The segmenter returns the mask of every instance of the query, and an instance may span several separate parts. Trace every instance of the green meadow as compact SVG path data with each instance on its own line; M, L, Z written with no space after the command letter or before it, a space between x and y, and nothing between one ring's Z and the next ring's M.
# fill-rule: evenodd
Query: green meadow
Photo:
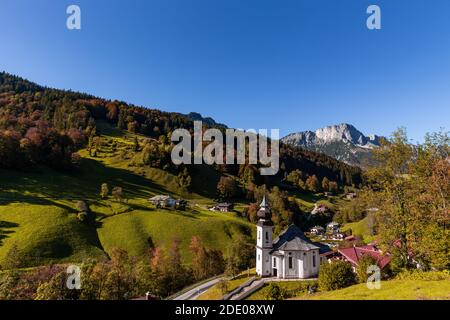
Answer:
M352 230L352 234L361 238L364 242L369 243L375 239L375 237L371 234L370 229L368 223L368 217L356 222L346 224L341 228L343 232L345 232L351 229Z
M135 135L124 134L105 125L99 129L108 143L100 148L96 157L90 157L87 150L82 150L79 169L69 174L41 168L28 172L16 172L0 170L0 265L6 265L12 256L17 257L23 266L28 267L51 263L80 262L87 258L99 258L107 256L114 248L123 248L132 255L140 255L148 251L150 238L155 245L166 246L174 239L180 240L183 255L187 262L190 258L188 248L191 237L195 235L200 236L206 246L222 250L226 256L228 244L238 233L252 238L255 229L247 220L240 218L234 213L219 213L207 211L207 206L214 203L211 190L215 191L215 177L211 175L209 181L194 181L192 194L181 190L175 176L165 171L153 168L132 165L132 159L120 157L120 153L132 154L130 150ZM190 203L190 209L183 211L156 209L147 199L157 194L168 194L174 197L187 199ZM77 217L76 202L80 200L86 201L96 221L89 224L80 222ZM111 197L100 199L100 188L102 183L107 183L110 189L117 186L123 188L125 200L119 202ZM201 168L197 170L210 170L207 168Z
M366 284L361 284L335 291L320 293L301 297L298 299L321 300L450 300L450 280L437 280L433 281L419 280L392 280L381 282L381 288L372 290L368 289Z

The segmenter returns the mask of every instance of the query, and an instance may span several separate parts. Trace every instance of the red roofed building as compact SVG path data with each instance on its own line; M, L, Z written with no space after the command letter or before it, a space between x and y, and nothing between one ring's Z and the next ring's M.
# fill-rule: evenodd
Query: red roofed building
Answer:
M371 245L364 246L354 247L349 248L339 249L338 252L343 258L349 262L355 267L358 265L359 261L363 256L368 255L374 258L377 262L378 266L382 269L386 267L390 263L390 259L389 255L385 254L378 250L375 246Z

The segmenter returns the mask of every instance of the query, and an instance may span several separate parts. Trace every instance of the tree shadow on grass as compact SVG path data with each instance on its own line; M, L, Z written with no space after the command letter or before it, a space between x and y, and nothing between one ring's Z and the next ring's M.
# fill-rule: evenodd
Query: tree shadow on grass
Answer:
M103 183L107 183L110 190L115 187L122 187L126 198L130 199L144 199L149 198L155 194L172 194L178 197L182 194L176 190L170 190L165 186L128 169L113 167L93 159L83 158L79 168L71 172L61 172L42 167L30 172L9 171L0 173L0 179L3 189L0 195L0 201L19 202L14 199L27 203L50 204L59 205L50 201L67 200L80 200L91 201L100 200L100 188ZM201 168L195 172L193 191L202 196L211 196L215 191L217 177L211 178L214 170Z
M54 171L43 168L39 171L31 172L8 172L8 176L2 182L4 187L0 195L0 200L2 204L14 202L18 202L44 204L59 204L52 203L52 200L85 200L89 201L96 200L100 200L100 188L103 183L107 183L111 189L114 187L122 187L127 198L138 198L140 199L149 197L156 192L163 193L170 193L168 190L146 178L125 169L115 168L107 166L100 162L90 159L83 159L81 168L75 172L66 173Z
M73 207L54 201L58 199L51 198L47 198L45 195L41 196L25 195L19 192L15 191L10 191L0 193L0 205L6 205L15 203L22 204L40 205L47 206L53 206L58 207L65 210L69 212L75 212Z
M8 237L10 236L8 235L14 233L14 231L9 229L17 228L19 225L16 223L4 221L0 221L0 246L4 245L3 244L3 240Z

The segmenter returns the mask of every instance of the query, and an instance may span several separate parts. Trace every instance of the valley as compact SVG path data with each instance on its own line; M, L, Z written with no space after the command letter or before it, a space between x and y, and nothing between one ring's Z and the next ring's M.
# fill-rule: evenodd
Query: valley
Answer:
M255 279L249 286L265 284L259 277L278 278L289 274L296 279L318 277L319 296L331 297L326 293L367 281L356 270L365 266L357 254L367 253L386 269L385 279L395 280L394 276L415 268L445 270L448 266L446 216L448 199L448 135L437 133L421 146L411 145L402 129L393 133L386 148L378 148L380 137L367 137L350 125L333 126L307 134L295 134L279 145L279 169L275 175L263 176L261 162L199 164L175 163L170 156L174 146L171 136L176 129L184 129L187 138L212 128L223 134L227 128L211 119L195 114L184 115L131 105L121 101L111 101L86 94L43 87L15 76L0 72L0 284L0 299L113 299L135 299L146 293L153 299L165 299L212 278L222 280L199 294L201 299L217 299L226 295ZM304 284L272 282L254 294L258 297L284 299L286 292L296 297L312 289ZM295 260L289 255L289 264L280 262L284 255L280 250L263 249L267 258L259 259L262 248L255 256L255 243L261 240L263 233L267 244L273 247L272 239L286 239L299 254ZM88 288L73 292L61 285L65 267L73 264L80 265ZM366 167L362 164L361 149L371 159ZM191 118L208 120L199 128L195 127ZM341 278L326 277L334 272L345 275ZM353 154L359 162L350 161L345 155ZM238 155L238 146L230 152ZM244 149L245 158L251 151ZM304 267L294 268L294 262ZM256 277L252 271L256 264Z

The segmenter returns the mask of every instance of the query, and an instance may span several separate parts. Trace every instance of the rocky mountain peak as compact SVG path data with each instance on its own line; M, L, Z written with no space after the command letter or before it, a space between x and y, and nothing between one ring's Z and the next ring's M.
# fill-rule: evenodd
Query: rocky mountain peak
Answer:
M282 142L292 145L304 147L308 149L324 153L334 157L337 159L353 165L361 165L361 160L368 157L368 152L375 147L380 146L380 137L376 135L371 135L367 136L350 124L346 123L342 123L337 125L332 125L318 129L314 132L308 131L293 133L283 138Z

